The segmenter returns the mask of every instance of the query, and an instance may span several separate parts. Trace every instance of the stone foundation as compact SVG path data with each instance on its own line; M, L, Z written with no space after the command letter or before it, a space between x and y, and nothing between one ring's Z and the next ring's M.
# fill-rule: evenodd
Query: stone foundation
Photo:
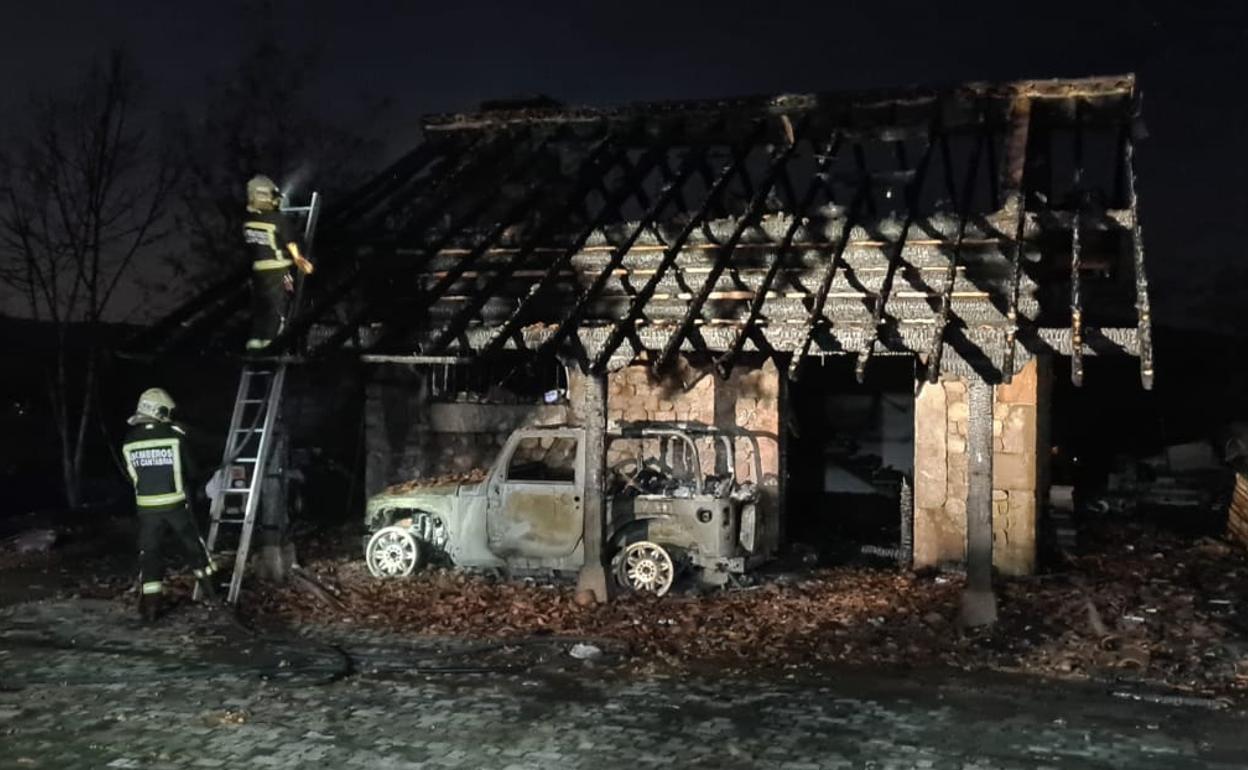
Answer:
M993 564L1001 574L1027 575L1035 571L1037 514L1044 507L1048 475L1048 434L1050 379L1048 362L1039 359L1029 362L1010 384L995 386L993 480ZM933 567L964 562L966 550L966 505L968 486L968 460L966 443L968 412L965 383L951 377L936 384L923 383L916 399L914 558L915 568Z

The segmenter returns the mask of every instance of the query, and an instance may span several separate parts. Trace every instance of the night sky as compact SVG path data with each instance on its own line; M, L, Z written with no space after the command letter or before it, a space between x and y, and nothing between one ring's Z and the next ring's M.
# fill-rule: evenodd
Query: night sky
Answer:
M1150 137L1139 152L1143 222L1156 319L1161 325L1235 329L1242 311L1248 264L1241 245L1248 240L1248 167L1241 144L1248 142L1248 3L1146 0L1066 3L903 3L880 0L860 3L714 2L448 2L444 3L318 2L268 3L290 47L318 46L324 66L316 85L328 113L364 98L391 97L397 104L385 126L372 126L394 155L414 142L416 117L425 112L469 109L483 99L545 92L566 102L591 104L996 79L1138 73ZM267 4L241 2L7 2L0 31L0 109L11 115L30 91L71 81L94 55L121 44L135 55L157 105L174 106L200 97L210 76L228 68L254 39Z

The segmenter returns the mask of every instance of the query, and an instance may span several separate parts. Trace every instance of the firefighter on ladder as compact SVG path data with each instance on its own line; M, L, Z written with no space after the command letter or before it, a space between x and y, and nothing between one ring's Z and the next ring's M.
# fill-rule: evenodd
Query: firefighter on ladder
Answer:
M199 535L189 502L187 482L194 470L187 447L185 430L171 421L171 415L175 405L167 392L159 388L151 388L141 393L135 414L126 421L133 427L126 434L122 450L127 469L135 488L139 525L140 598L139 610L142 620L151 622L158 617L160 598L163 592L161 545L166 534L173 534L192 567L205 599L216 598L211 578L215 568L206 547Z
M252 258L253 323L251 336L245 345L248 351L263 350L282 331L289 302L288 295L294 291L294 277L291 271L292 265L305 275L313 273L313 265L301 253L296 233L280 210L281 192L268 176L258 175L247 182L246 218L243 226L244 239Z

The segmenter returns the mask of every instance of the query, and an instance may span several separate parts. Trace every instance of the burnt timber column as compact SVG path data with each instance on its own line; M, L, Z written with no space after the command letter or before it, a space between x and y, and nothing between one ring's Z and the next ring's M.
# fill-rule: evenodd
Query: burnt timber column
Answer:
M967 586L962 596L961 619L965 626L979 626L995 623L997 616L996 602L992 586L993 525L993 456L994 452L993 417L994 387L977 376L967 381L967 393L969 410L967 437L968 464L967 521Z
M606 477L607 380L605 375L591 373L581 377L578 419L585 431L585 482L583 494L584 528L583 536L584 562L578 576L577 592L590 591L598 602L605 602L608 598L603 546L606 511L605 485Z

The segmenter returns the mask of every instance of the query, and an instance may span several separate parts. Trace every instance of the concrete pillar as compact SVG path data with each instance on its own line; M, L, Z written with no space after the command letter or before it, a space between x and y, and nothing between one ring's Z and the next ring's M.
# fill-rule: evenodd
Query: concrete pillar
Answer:
M979 626L995 623L997 616L996 602L992 587L993 515L993 457L994 451L993 418L994 390L992 386L976 376L967 383L969 410L967 436L968 465L967 520L967 587L962 596L961 619L965 626Z

